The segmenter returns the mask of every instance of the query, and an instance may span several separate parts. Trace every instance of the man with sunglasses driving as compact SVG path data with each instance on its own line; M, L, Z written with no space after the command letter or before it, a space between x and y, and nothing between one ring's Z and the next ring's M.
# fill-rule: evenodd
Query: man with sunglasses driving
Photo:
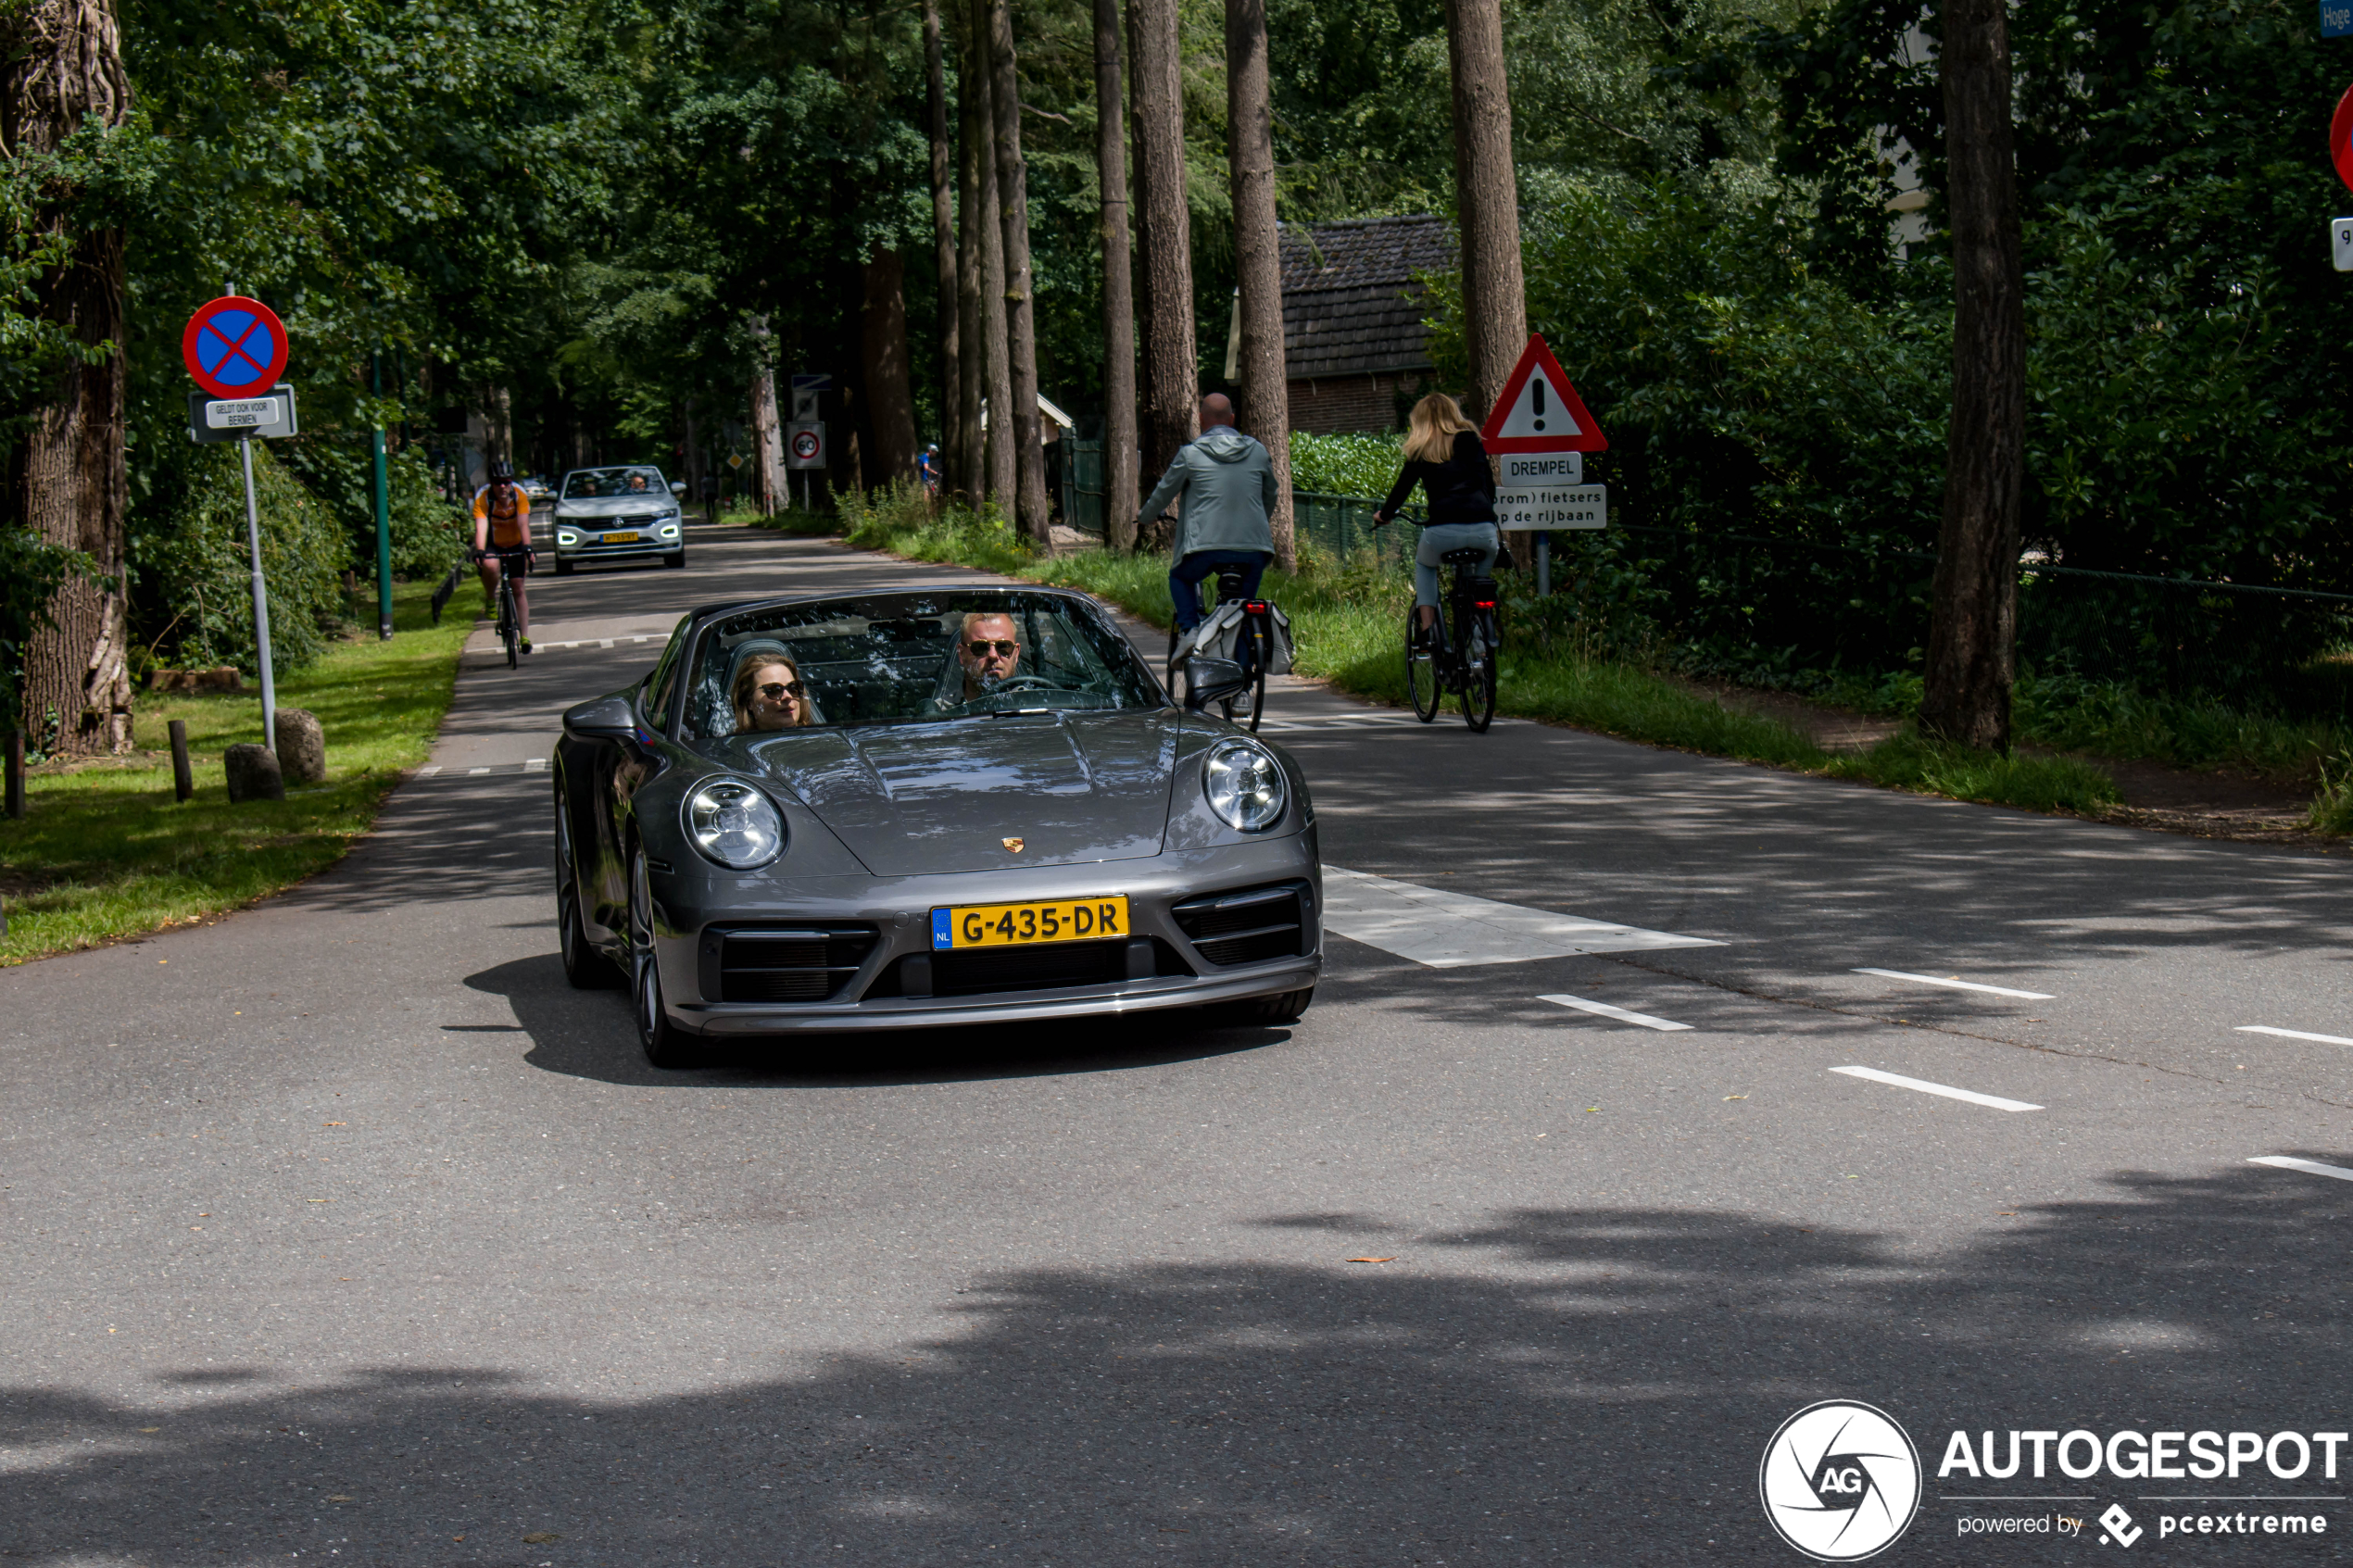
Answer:
M1012 617L1000 612L975 611L964 614L955 654L963 673L963 700L968 702L996 688L1018 671L1022 652L1018 629Z

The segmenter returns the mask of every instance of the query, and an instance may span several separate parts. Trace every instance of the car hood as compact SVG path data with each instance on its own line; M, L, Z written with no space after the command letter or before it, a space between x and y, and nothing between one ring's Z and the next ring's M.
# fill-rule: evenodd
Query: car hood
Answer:
M641 495L561 500L557 505L557 517L568 521L593 521L636 515L658 514L676 509L676 499L665 492L649 492Z
M797 797L877 876L906 876L1145 858L1159 853L1165 834L1173 767L1183 715L1164 709L1144 713L1077 711L838 730L822 729L735 741L756 765Z

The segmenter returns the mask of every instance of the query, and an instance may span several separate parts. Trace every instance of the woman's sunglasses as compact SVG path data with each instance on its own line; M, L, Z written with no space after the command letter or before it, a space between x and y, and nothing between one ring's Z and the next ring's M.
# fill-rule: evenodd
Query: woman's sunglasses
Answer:
M974 658L987 658L993 647L998 656L1011 658L1017 654L1020 646L1016 640L971 640L966 646Z
M772 701L779 700L787 695L798 700L805 695L805 684L801 682L796 681L788 684L777 683L765 684L756 688L759 695Z

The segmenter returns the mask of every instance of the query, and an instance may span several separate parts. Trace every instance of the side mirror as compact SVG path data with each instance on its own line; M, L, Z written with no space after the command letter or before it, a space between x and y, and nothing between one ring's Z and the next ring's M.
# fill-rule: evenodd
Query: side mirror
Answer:
M672 481L669 485L669 489L673 495L684 495L687 488L685 483L680 481Z
M636 733L635 718L628 693L613 695L578 705L565 711L562 721L565 733L575 737L611 740L633 739Z
M1250 678L1239 664L1229 660L1193 655L1186 660L1184 668L1186 693L1184 706L1188 711L1201 711L1206 705L1239 694L1249 687Z

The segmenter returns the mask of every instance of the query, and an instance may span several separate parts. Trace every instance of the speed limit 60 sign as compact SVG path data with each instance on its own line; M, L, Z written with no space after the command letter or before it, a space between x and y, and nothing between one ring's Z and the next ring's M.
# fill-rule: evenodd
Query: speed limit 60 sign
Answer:
M825 466L825 427L822 421L795 422L787 427L786 444L787 468L794 470L822 469Z

